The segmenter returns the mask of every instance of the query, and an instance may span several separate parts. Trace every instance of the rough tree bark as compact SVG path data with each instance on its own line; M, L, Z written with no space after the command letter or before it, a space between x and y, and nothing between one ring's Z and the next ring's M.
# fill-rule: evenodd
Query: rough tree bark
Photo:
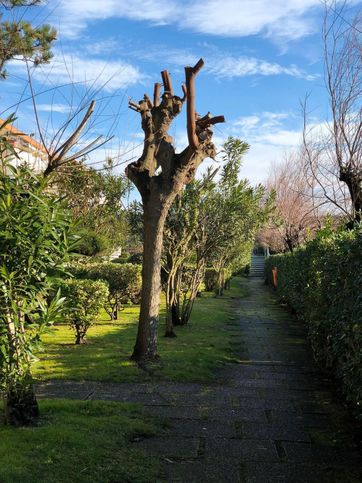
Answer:
M161 286L160 274L164 224L169 208L184 185L191 181L199 164L206 158L215 156L211 126L219 122L224 122L223 116L211 117L210 112L202 118L195 113L195 97L194 80L204 63L201 58L195 66L185 68L186 84L182 86L184 96L182 98L174 94L169 73L165 70L161 73L163 84L163 93L160 98L161 84L155 84L153 102L146 94L139 103L129 102L129 107L141 115L142 128L145 135L143 152L140 158L126 167L126 175L136 186L141 196L144 210L143 224L144 230L142 280L141 305L137 337L132 359L138 362L144 362L157 359L157 332L159 320L159 309ZM187 127L189 146L180 153L176 153L168 132L173 120L181 111L185 100L187 104Z

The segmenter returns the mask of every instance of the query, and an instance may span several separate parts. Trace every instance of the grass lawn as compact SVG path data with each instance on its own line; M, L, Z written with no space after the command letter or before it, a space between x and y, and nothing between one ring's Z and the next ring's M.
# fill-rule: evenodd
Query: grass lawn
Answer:
M154 379L207 382L214 377L213 371L220 364L233 357L230 345L232 335L225 322L236 315L237 309L234 298L239 298L245 295L245 287L241 283L241 279L236 277L232 281L231 289L222 297L216 299L212 293L204 293L196 300L192 317L188 326L176 328L178 337L174 339L164 338L164 315L162 311L159 333L159 352L162 362L156 367L152 376L140 370L129 359L135 341L139 308L135 306L128 307L120 313L119 321L110 322L104 313L88 331L88 344L81 346L75 346L73 331L66 325L56 325L44 338L44 351L38 355L40 360L33 368L34 377L39 380L56 379L106 381L121 382L134 382Z
M27 428L15 428L3 426L0 419L0 481L6 483L31 483L98 482L147 483L161 481L158 477L160 467L157 458L148 456L137 449L132 448L132 438L149 437L161 431L161 424L158 420L147 418L137 405L110 402L58 400L40 400L41 418L39 426Z

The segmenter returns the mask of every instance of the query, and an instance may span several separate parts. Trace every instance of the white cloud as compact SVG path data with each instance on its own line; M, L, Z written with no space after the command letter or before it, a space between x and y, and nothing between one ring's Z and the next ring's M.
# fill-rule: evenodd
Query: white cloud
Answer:
M230 123L232 135L239 137L251 144L256 143L267 143L274 146L295 147L301 142L301 133L299 129L295 130L288 128L292 117L289 113L281 112L270 112L266 111L249 116L241 117Z
M121 60L104 61L100 59L85 56L81 58L79 55L63 54L55 51L55 56L49 65L38 66L33 72L33 77L45 84L59 85L69 83L83 83L94 89L103 89L110 92L119 89L123 89L135 84L143 81L146 77L140 72L138 68L128 63Z
M71 108L72 107L66 104L52 103L54 104L37 104L37 111L46 112L55 112L63 114L66 114L70 112Z
M200 33L228 37L243 37L251 35L261 34L272 39L297 39L315 32L320 27L314 20L314 10L322 7L322 2L318 0L273 0L271 5L270 0L206 0L196 3L192 0L101 0L60 0L57 12L60 16L61 28L61 33L71 37L75 37L92 22L110 18L126 18L138 21L146 21L155 24L175 24L182 29L187 28ZM351 0L347 3L358 3L358 0Z
M170 23L169 19L173 17L174 13L178 8L177 4L171 1L162 0L78 0L60 0L56 13L60 14L60 29L62 34L72 38L79 36L80 31L86 28L88 23L113 17L126 18L137 20L149 21L155 24L161 24Z
M313 7L321 3L317 0L277 0L273 0L272 4L266 0L211 0L207 2L194 4L184 22L193 29L206 34L234 37L241 37L263 33L268 36L280 36L292 39L299 38L309 34L314 30L313 25L310 19L305 18L305 14Z
M202 53L205 61L205 71L220 79L230 79L256 75L267 76L286 75L311 81L315 80L320 75L316 74L309 74L295 65L284 66L280 64L249 56L234 56L213 47L211 47ZM187 65L194 65L200 57L189 50L181 49L170 49L165 46L159 45L148 48L146 51L130 51L129 54L139 59L159 63L160 57L165 64L170 64L174 66L183 67Z
M310 81L315 80L317 76L308 74L303 70L294 65L286 67L277 63L273 63L257 58L244 56L238 57L227 56L225 57L221 57L211 62L207 70L219 78L227 78L231 79L237 77L241 77L255 75L267 76L280 75L286 75L299 78L303 78Z

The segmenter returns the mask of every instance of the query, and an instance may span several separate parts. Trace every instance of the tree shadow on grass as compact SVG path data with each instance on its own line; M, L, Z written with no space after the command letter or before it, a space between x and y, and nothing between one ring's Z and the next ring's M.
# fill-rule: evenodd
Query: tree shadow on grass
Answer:
M236 316L235 300L231 300L232 297L245 295L241 287L236 290L235 288L223 297L215 298L210 294L206 294L196 301L190 324L184 327L177 327L177 339L163 338L164 328L165 310L160 311L159 342L160 363L152 366L149 371L141 370L130 358L136 338L139 307L128 307L120 313L120 319L115 322L102 319L89 329L88 344L78 346L74 344L74 335L67 325L58 325L45 337L44 352L38 355L40 360L34 367L33 376L38 380L50 380L54 379L120 382L139 382L163 380L169 380L189 382L209 382L215 379L215 369L221 365L231 361L232 351L230 344L233 336L227 323L231 315Z

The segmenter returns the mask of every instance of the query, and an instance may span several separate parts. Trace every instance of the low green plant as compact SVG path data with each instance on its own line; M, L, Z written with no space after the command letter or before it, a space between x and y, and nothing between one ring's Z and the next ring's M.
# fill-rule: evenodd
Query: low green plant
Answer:
M67 309L65 314L65 318L74 330L76 338L75 344L84 344L86 341L86 335L89 328L93 323L95 318L98 316L100 310L105 303L109 294L108 286L102 281L69 279L61 282L60 287L61 293L65 296Z

